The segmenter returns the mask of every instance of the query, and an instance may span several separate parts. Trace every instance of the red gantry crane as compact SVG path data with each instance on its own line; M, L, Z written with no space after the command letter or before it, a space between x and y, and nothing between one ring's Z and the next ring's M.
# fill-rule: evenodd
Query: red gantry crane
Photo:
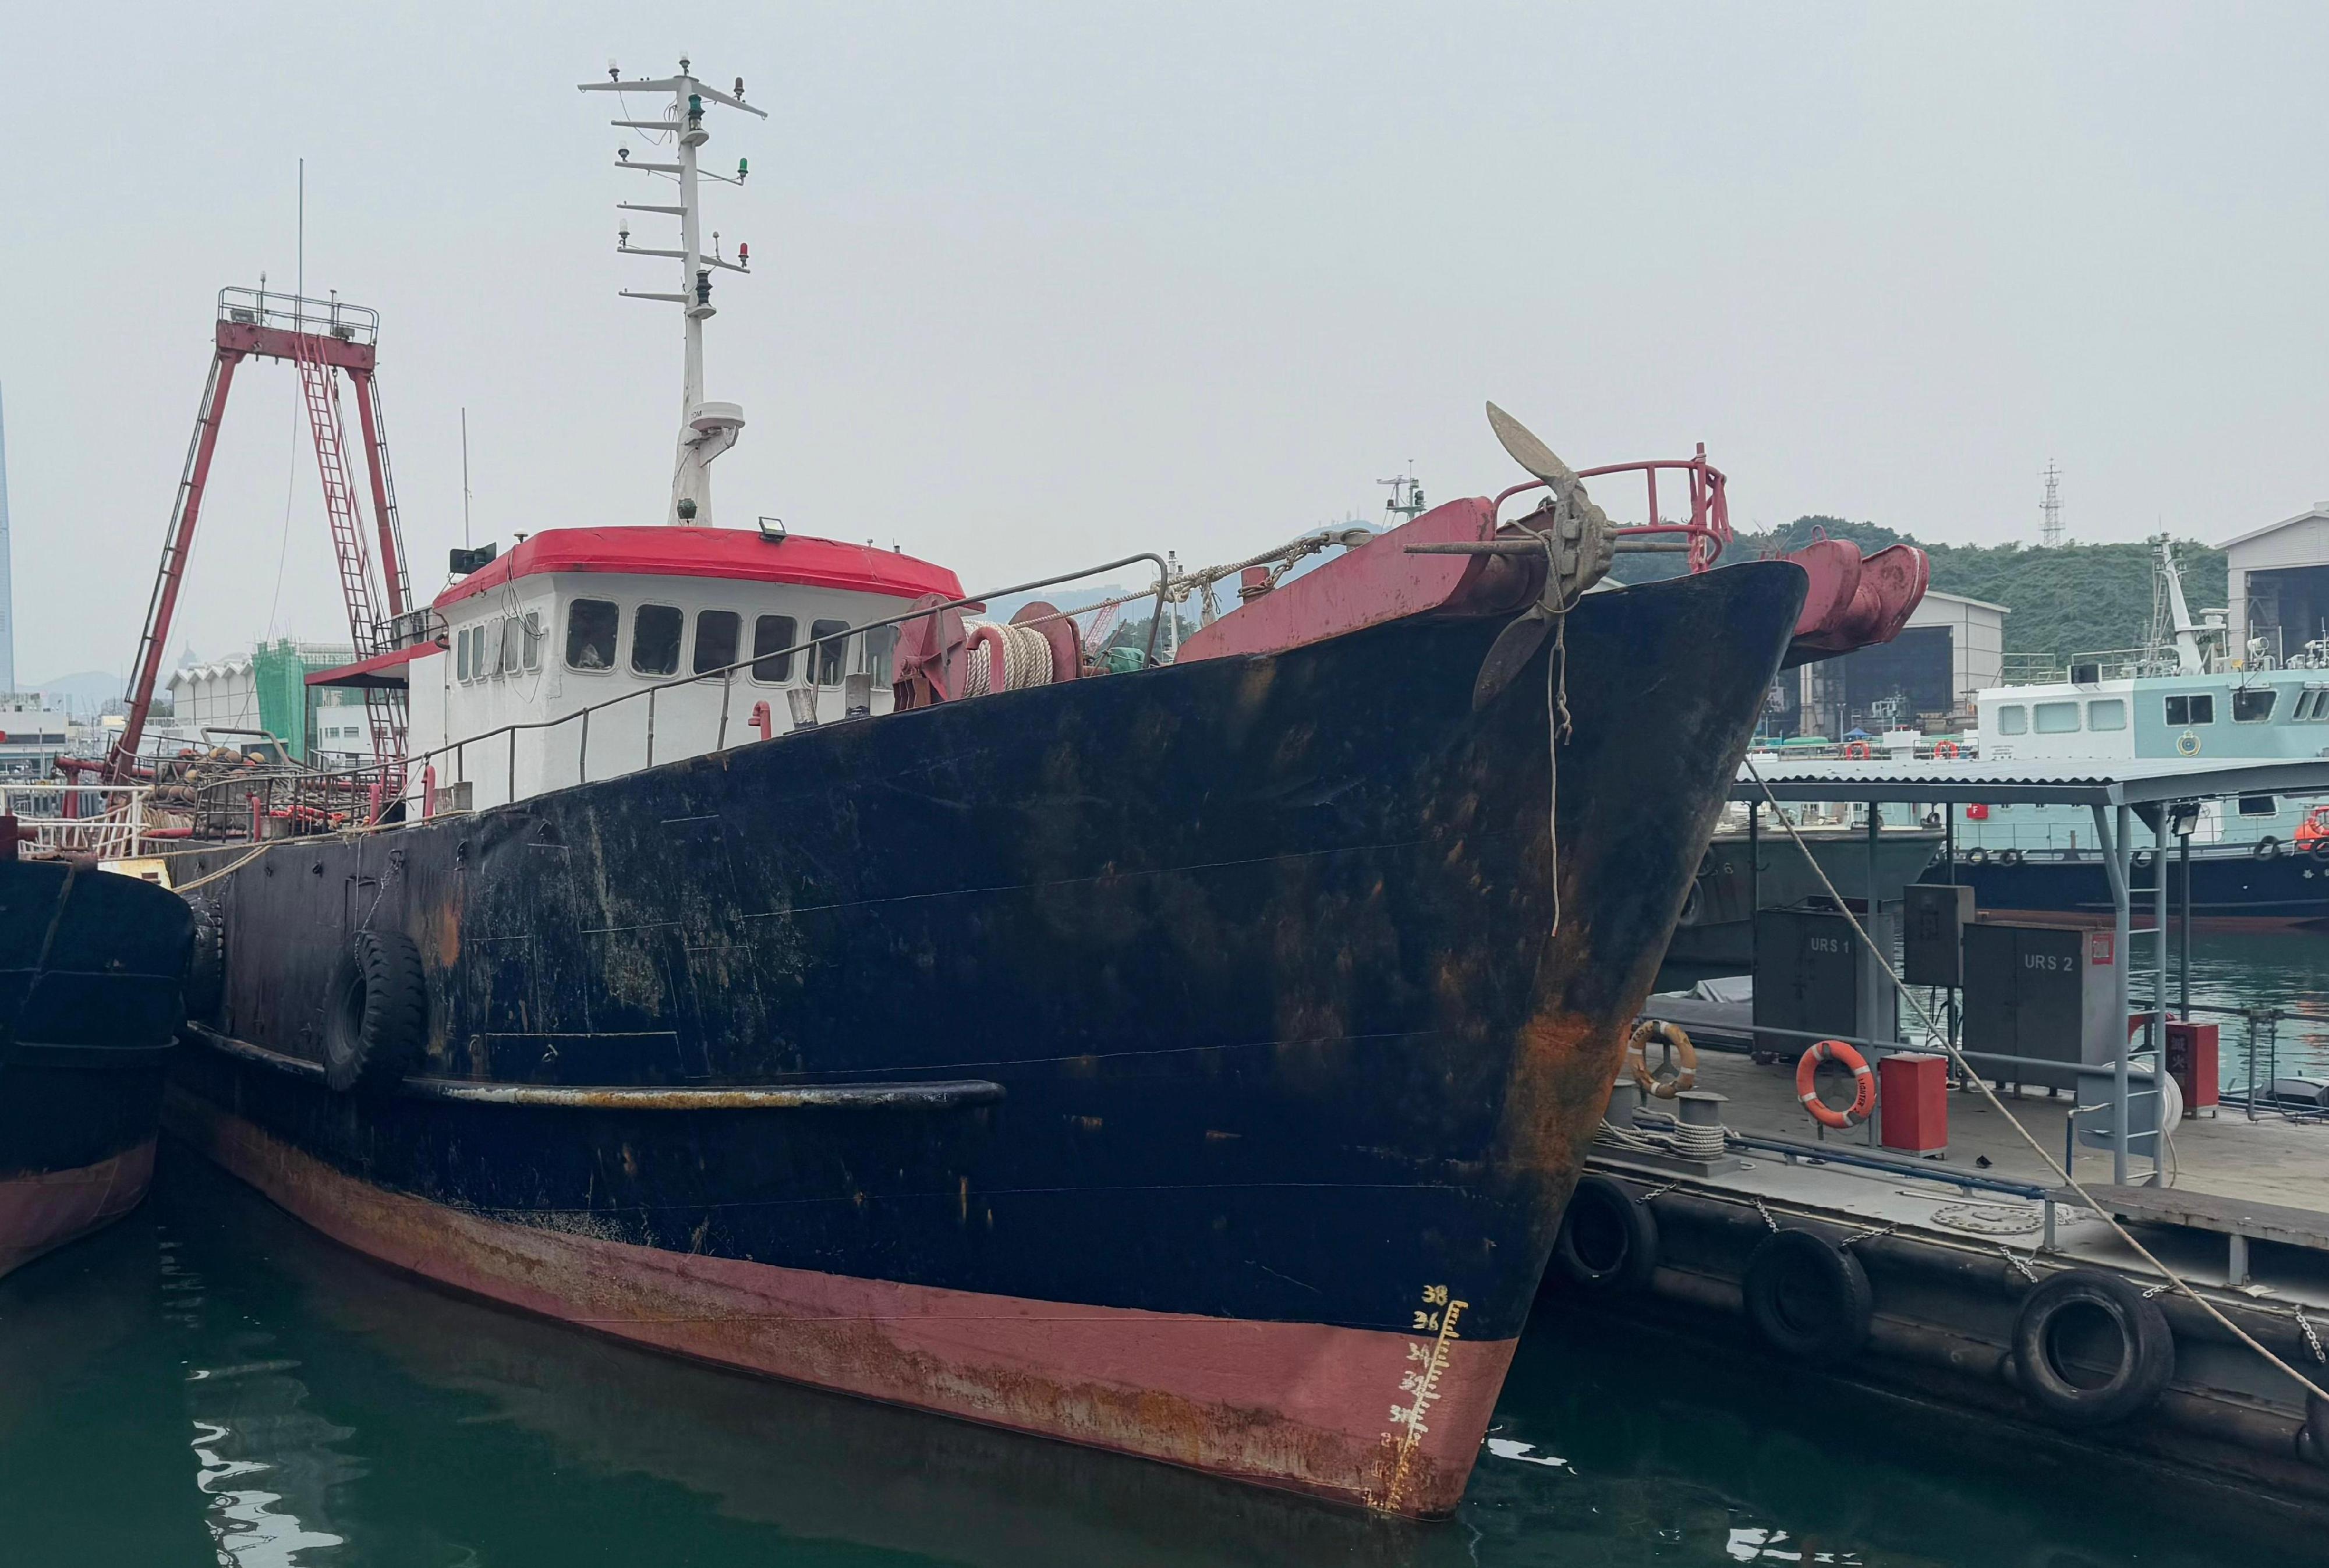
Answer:
M182 476L136 662L125 726L105 764L108 782L128 782L153 700L230 391L237 367L248 358L292 362L300 377L355 656L360 661L418 640L429 630L413 610L375 373L378 313L333 298L321 301L269 292L229 288L219 294L214 354ZM396 798L405 747L405 701L401 688L367 685L364 689L373 757L387 776L386 798ZM373 528L380 554L377 579L349 457L339 387L341 371L352 384L369 471Z

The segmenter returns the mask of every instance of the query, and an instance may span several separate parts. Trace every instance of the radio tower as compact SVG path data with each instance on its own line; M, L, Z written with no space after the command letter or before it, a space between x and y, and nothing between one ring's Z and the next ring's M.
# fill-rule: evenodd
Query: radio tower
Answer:
M2050 548L2061 545L2062 534L2059 493L2059 469L2051 458L2043 476L2045 486L2041 504L2041 546Z

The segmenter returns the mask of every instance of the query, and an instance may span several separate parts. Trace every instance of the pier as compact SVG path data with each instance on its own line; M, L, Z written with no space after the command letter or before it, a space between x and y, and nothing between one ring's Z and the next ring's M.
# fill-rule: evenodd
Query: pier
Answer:
M1964 997L1995 979L1968 968L1957 987L1900 985L1916 964L1883 906L1847 922L1873 949L1860 960L1882 986L1861 1028L1823 1036L1864 1062L1872 1102L1839 1113L1832 1089L1818 1087L1832 1129L1802 1100L1807 1078L1788 1071L1816 1032L1774 1025L1804 981L1766 949L1754 1003L1698 1033L1708 1041L1685 1087L1651 1043L1639 1076L1620 1079L1545 1287L1699 1338L1744 1339L1801 1366L2022 1430L2273 1497L2329 1499L2329 1409L2312 1390L2329 1379L2329 1193L2321 1110L2271 1094L2268 1015L2222 1032L2248 1082L2220 1101L2215 1070L2163 1137L2159 1115L2178 1070L2166 1037L2192 1019L2186 912L2175 905L2178 807L2230 796L2329 791L2329 762L2161 762L2083 770L1951 760L1882 762L1755 760L1732 792L1755 815L1800 802L1862 801L1926 808L2012 800L2089 807L2116 898L2108 926L2085 921L2089 961L2105 970L2099 994L2127 1026L2038 1054L2000 1049ZM1967 967L1991 948L1949 933Z

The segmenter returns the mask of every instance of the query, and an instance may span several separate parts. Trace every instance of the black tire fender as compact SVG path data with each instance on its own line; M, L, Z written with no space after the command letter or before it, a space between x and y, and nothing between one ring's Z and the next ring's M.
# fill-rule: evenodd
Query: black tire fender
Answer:
M193 932L182 1006L186 1019L216 1025L223 1005L225 940L224 911L218 901L205 893L183 894L193 914Z
M1659 1237L1655 1218L1647 1204L1636 1201L1626 1186L1610 1177L1591 1173L1580 1178L1564 1211L1554 1247L1553 1264L1561 1278L1580 1292L1604 1296L1631 1295L1647 1288L1658 1259Z
M1742 1276L1743 1304L1749 1321L1767 1342L1784 1354L1802 1359L1848 1360L1865 1345L1872 1319L1872 1291L1861 1263L1848 1252L1813 1231L1783 1229L1767 1237L1750 1255Z
M426 1034L428 1011L426 985L418 946L401 932L368 930L357 932L336 967L325 1000L322 1050L326 1081L334 1091L377 1090L395 1085L419 1063Z
M2032 1289L2020 1307L2013 1335L2013 1375L2023 1391L2048 1419L2063 1427L2088 1429L2115 1424L2153 1405L2173 1374L2175 1361L2174 1336L2160 1307L2127 1279L2098 1270L2074 1268L2051 1276ZM2074 1347L2061 1342L2064 1333L2079 1326L2081 1319L2089 1329L2106 1329L2105 1341L2116 1337L2117 1363L2106 1372L2084 1364L2073 1376L2066 1359Z
M2261 837L2253 844L2251 850L2252 857L2260 860L2269 860L2278 858L2283 851L2280 842L2276 836L2268 835Z
M2329 1404L2309 1392L2306 1396L2306 1417L2295 1434L2295 1451L2300 1461L2317 1468L2329 1469Z

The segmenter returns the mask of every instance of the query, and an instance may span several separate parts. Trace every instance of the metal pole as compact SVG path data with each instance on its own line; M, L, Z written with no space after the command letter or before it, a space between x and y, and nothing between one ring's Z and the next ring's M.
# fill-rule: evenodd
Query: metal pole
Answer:
M725 737L729 723L733 674L732 666L722 671L722 701L715 751L725 751Z
M2170 947L2168 934L2169 899L2168 894L2169 867L2167 808L2162 806L2154 831L2155 923L2157 930L2157 979L2155 991L2159 1035L2151 1042L2155 1046L2164 1046L2164 1025L2169 1004L2167 980Z
M2132 809L2123 802L2117 807L2108 855L2117 874L2113 879L2117 978L2115 990L2117 1004L2110 1034L2115 1046L2113 1166L2113 1185L2126 1185L2130 1149L2130 1080L2128 1038L2126 1024L2130 1004L2131 955L2131 901L2127 879Z
M2191 1015L2191 955L2192 920L2192 905L2191 878L2191 836L2188 831L2179 835L2178 855L2182 877L2181 922L2179 935L2179 972L2181 990L2181 1012L2187 1020Z
M654 765L654 752L655 721L655 688L650 687L647 694L646 725L646 766L651 769Z
M585 707L580 713L580 732L578 751L578 783L587 782L587 749L589 732L590 709Z

